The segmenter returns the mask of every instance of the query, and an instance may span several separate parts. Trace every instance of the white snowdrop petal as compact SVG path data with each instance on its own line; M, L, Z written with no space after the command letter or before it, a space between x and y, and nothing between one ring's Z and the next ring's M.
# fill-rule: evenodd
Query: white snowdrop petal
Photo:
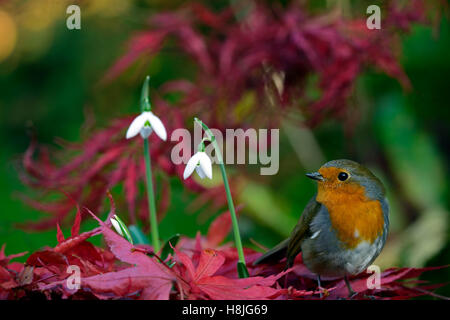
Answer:
M201 166L196 166L196 168L195 169L197 173L201 179L204 179L206 175L205 174L202 169Z
M183 178L186 179L192 174L195 168L196 168L199 161L198 157L198 153L195 154L195 155L190 158L188 162L184 171Z
M200 165L204 174L210 179L212 179L212 164L211 160L205 152L198 152L199 157Z
M167 133L163 123L162 122L159 118L152 113L150 112L146 112L148 113L147 118L149 121L152 128L155 132L162 140L166 141L167 139Z
M129 139L135 136L140 132L144 125L147 119L145 115L144 114L140 114L142 115L137 116L132 122L129 127L126 134L126 138Z

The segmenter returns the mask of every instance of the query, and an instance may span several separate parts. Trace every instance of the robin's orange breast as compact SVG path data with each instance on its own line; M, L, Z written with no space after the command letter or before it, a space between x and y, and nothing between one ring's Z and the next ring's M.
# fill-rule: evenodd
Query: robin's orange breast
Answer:
M331 227L335 231L338 238L345 247L349 249L355 249L363 240L372 243L383 233L384 225L384 219L383 212L380 201L368 199L365 195L365 188L353 182L339 188L335 188L331 185L324 183L319 183L316 200L326 206L329 213L331 223Z

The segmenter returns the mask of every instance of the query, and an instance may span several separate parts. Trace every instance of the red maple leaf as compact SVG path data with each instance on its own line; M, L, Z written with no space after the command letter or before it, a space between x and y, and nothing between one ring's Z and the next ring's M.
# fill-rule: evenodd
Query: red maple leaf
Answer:
M432 295L434 294L426 289L436 288L436 284L430 287L412 286L406 286L410 283L404 282L406 280L419 277L424 272L445 268L443 267L427 267L423 268L389 268L380 274L380 288L368 289L368 278L373 274L364 272L350 279L350 283L354 291L359 294L353 298L364 298L370 296L382 299L392 298L401 299L406 299L428 294ZM336 285L335 289L331 292L329 298L334 299L341 297L345 297L348 291L344 280L340 280ZM410 284L415 284L414 281Z
M284 275L284 272L277 275L273 275L268 277L250 277L243 279L229 278L219 275L215 275L224 264L225 258L223 254L219 251L211 249L202 250L198 264L195 268L193 261L186 254L175 249L176 256L182 265L182 268L178 267L184 281L178 283L183 290L182 294L186 295L190 299L203 299L234 300L239 299L243 300L248 299L268 299L278 294L278 289L272 287L278 279Z
M124 296L135 293L141 290L140 299L168 299L173 284L175 279L175 274L166 266L153 258L151 258L141 251L137 250L135 246L113 231L102 221L94 215L92 216L98 220L103 235L109 248L116 258L123 262L133 265L134 266L119 271L106 273L81 279L81 284L83 288L87 287L95 293L112 293L118 296Z
M11 260L25 255L28 252L24 252L16 254L8 255L8 257L5 253L6 244L3 244L0 250L0 266L7 266L10 261Z

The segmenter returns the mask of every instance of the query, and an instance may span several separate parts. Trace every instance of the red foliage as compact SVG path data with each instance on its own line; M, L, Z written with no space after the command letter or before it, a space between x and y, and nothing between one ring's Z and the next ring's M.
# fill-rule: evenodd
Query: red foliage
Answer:
M164 48L167 39L174 39L181 52L190 56L198 68L194 80L178 79L168 82L158 90L163 94L176 91L183 93L175 109L158 96L152 98L155 112L161 117L170 135L176 128L185 127L184 121L199 116L212 127L219 129L248 126L270 128L276 126L287 108L301 108L311 123L316 123L327 114L341 116L356 78L367 66L373 66L396 78L407 88L410 82L396 60L394 50L397 43L396 30L407 31L411 23L423 19L423 9L420 1L415 0L402 10L391 4L383 21L383 29L375 32L367 29L363 20L346 20L339 16L326 15L312 16L297 6L269 8L260 3L239 20L234 17L232 9L228 8L216 13L200 5L189 5L181 11L153 15L150 20L150 27L138 33L131 39L128 51L109 71L107 79L117 76L139 57L155 55ZM37 200L26 198L26 203L39 210L48 213L50 217L36 223L25 223L23 227L36 230L48 229L59 223L65 223L72 207L72 199L64 198L54 201L46 200L45 195L57 191L67 192L76 202L100 212L106 190L122 183L130 223L134 225L138 217L148 229L148 213L147 198L139 196L138 187L145 178L141 139L126 140L124 136L132 116L115 121L105 129L93 133L81 144L65 144L66 150L61 154L50 154L46 148L32 143L25 155L23 181L40 192ZM155 171L162 171L168 175L181 177L184 167L173 165L169 154L175 142L164 142L152 135L151 140L151 155ZM227 203L221 188L214 188L202 193L197 202L211 202L215 210ZM236 112L224 112L223 108L233 110L245 93L252 91L258 100L247 115ZM170 204L170 190L168 181L163 176L157 210L160 219ZM315 100L305 95L312 75L317 75L321 96ZM183 182L192 191L206 191L191 178Z
M143 143L141 139L125 140L125 132L133 117L127 117L116 121L108 127L93 134L81 145L72 144L67 146L68 150L64 150L63 156L69 151L75 151L75 155L62 166L52 160L46 148L42 147L36 153L37 145L33 142L25 154L23 161L24 172L21 177L27 185L39 191L39 200L23 197L25 202L36 209L47 213L52 216L36 223L28 222L20 227L36 230L52 228L55 224L64 222L72 210L74 201L83 206L91 208L95 211L100 211L107 191L119 184L123 184L125 194L126 210L129 214L129 220L131 224L135 224L137 216L148 227L148 214L147 197L139 197L138 188L140 183L145 184L145 166L142 154ZM149 140L154 172L162 171L171 176L178 176L182 181L183 167L175 165L170 159L170 152L175 142L163 142L152 135ZM177 111L162 102L157 104L157 112L161 114L167 129L169 137L173 129L184 126ZM167 210L170 200L170 189L168 181L164 176L161 180L162 187L157 193L162 196L158 199L158 214L163 215ZM204 189L192 179L184 180L184 185L193 191L199 191ZM44 195L56 193L67 195L55 200L47 201ZM226 203L226 199L220 197L215 200L220 206ZM215 189L211 189L209 192L215 193ZM84 213L80 218L86 218Z
M219 275L214 275L223 267L226 260L223 254L219 251L211 249L205 249L201 251L197 267L194 267L193 260L183 253L176 250L176 255L178 259L182 264L182 268L180 268L180 272L184 280L179 283L183 291L183 295L185 295L190 299L206 299L223 300L246 299L265 299L278 295L278 290L272 287L275 283L277 279L281 278L285 273L280 274L267 277L251 277L244 279L229 278Z
M219 128L225 123L228 128L240 125L243 119L230 112L223 112L222 108L233 108L247 91L254 91L259 100L254 107L264 111L254 110L251 116L254 123L259 120L266 127L277 123L267 123L268 117L278 119L281 114L279 108L274 108L267 96L268 90L284 111L288 107L301 107L311 123L316 123L327 114L342 115L356 78L368 66L373 66L400 81L405 88L411 87L409 81L396 59L395 49L398 40L395 36L398 30L407 31L411 23L424 20L424 10L422 1L411 1L408 7L400 9L392 1L383 20L383 29L374 31L367 29L365 19L347 20L337 15L312 16L296 4L283 8L279 7L271 8L260 2L252 8L248 14L237 19L229 7L217 13L199 4L189 4L180 11L152 15L148 29L137 33L130 41L126 54L117 61L107 74L106 79L111 79L121 73L139 58L152 56L160 52L168 39L174 40L180 50L191 57L198 68L194 80L176 79L163 85L162 92L183 92L183 97L179 103L186 115L201 114L204 121ZM311 75L317 75L321 95L317 100L306 97L306 88ZM274 81L277 76L281 82Z
M218 218L212 225L207 237L198 236L194 239L183 238L174 250L174 256L169 256L165 262L156 257L147 246L133 245L110 229L108 225L91 213L94 218L98 220L100 227L81 234L75 233L65 241L59 233L57 246L33 253L28 258L25 264L9 261L26 253L6 256L3 247L0 253L0 299L29 299L43 297L47 299L218 299L222 300L243 299L320 299L315 277L304 267L300 254L293 268L283 271L284 263L253 267L251 263L261 255L250 249L245 249L250 278L239 279L236 272L237 256L236 250L227 244L220 247L216 246L228 235L224 232L211 238L211 234L216 230L229 230L230 225L224 215ZM352 299L366 299L367 294L379 299L406 299L426 294L434 295L430 290L441 285L424 285L419 281L403 282L418 277L424 272L439 268L391 268L381 273L381 289L367 290L367 279L370 274L362 273L350 279L352 287L359 294ZM327 288L323 299L347 298L348 292L342 279L324 281L323 286ZM108 249L101 249L86 241L90 236L102 233L107 245ZM80 288L71 287L73 275L68 266L77 266L80 271ZM206 247L214 243L216 248ZM107 219L114 213L112 209Z

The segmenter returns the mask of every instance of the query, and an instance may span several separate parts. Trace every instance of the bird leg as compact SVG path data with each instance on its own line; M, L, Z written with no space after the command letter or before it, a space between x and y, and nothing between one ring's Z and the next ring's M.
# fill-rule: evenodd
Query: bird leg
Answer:
M322 298L323 298L323 295L325 295L325 297L329 295L329 293L327 289L322 287L321 284L321 280L319 275L317 275L318 289L320 290L319 297Z
M352 289L347 275L345 275L344 279L347 287L348 289L349 294L348 298L352 299L354 297L359 293L356 292Z

